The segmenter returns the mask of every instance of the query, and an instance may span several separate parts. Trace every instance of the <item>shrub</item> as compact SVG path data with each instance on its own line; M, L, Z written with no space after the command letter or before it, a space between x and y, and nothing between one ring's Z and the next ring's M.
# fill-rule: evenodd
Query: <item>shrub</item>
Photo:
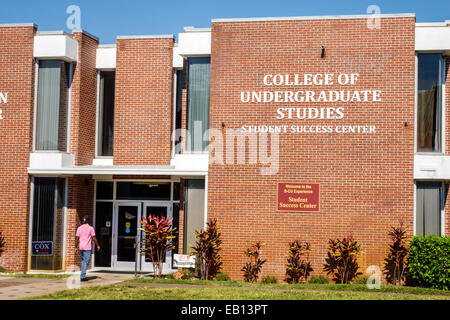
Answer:
M1 232L0 233L0 257L4 251L5 243L5 239Z
M148 260L152 262L154 273L154 278L160 278L162 274L162 268L167 250L170 250L174 248L173 239L174 238L173 233L174 230L171 225L172 219L161 218L157 216L149 216L141 221L142 227L138 229L144 231L144 235L141 243L143 246L141 250L141 254L145 255Z
M217 272L215 279L218 281L230 281L231 279L229 275L228 274L219 272L218 274Z
M260 273L263 265L266 261L266 259L260 259L260 251L263 245L265 245L260 242L255 242L251 247L247 249L244 253L249 259L249 260L241 270L244 272L244 281L249 282L257 282Z
M405 282L406 258L408 254L407 240L406 231L402 226L396 228L392 226L392 230L388 233L392 240L392 242L389 246L389 251L388 255L385 260L384 268L384 272L387 282L391 284L398 285L403 285Z
M276 277L275 276L267 275L268 276L263 276L262 279L262 283L267 284L274 284L278 283L278 281Z
M307 242L302 243L298 240L296 240L289 244L287 264L286 267L286 281L289 283L298 283L301 281L307 282L308 278L310 274L313 270L310 263L309 258L309 253L311 250L311 245Z
M173 273L169 273L166 275L167 279L175 279L175 278L174 274L175 275L174 271Z
M350 283L356 277L363 273L358 272L359 266L357 260L357 255L360 251L360 244L350 236L340 239L335 239L337 240L330 239L326 261L324 265L324 271L326 271L328 275L332 274L334 283L346 284Z
M211 218L207 223L206 230L196 231L196 237L197 241L193 249L195 253L200 261L201 278L205 280L207 279L212 280L220 270L222 265L220 250L221 250L220 246L222 242L220 230L217 225L217 220Z
M192 269L184 268L182 272L183 274L181 278L183 280L190 280L194 278L194 271Z
M367 282L369 278L368 276L359 276L355 278L352 282L352 284L367 284Z
M427 236L425 237L413 237L410 243L410 252L408 258L407 274L415 285L440 289L450 289L450 237Z
M313 275L308 279L308 283L313 284L328 284L329 282L329 281L328 277L321 275Z

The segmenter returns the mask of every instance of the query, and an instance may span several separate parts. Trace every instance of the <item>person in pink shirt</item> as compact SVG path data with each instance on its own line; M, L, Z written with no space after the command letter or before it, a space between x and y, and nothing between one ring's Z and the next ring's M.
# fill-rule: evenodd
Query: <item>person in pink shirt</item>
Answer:
M95 243L98 251L100 250L100 247L96 237L95 231L93 227L89 225L89 216L84 216L82 220L82 224L77 230L76 235L79 240L79 249L81 254L82 262L81 269L81 273L80 277L81 281L87 281L86 274L86 270L89 263L92 249L92 239Z

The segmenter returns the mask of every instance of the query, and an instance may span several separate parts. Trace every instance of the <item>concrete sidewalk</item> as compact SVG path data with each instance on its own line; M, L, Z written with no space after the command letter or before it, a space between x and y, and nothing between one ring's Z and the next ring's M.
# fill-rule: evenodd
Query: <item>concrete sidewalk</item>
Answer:
M39 278L14 277L0 276L0 300L13 300L45 295L58 291L76 288L78 284L82 287L88 286L105 285L116 284L135 277L132 273L92 272L88 272L87 277L90 281L82 282L78 282L79 274L75 274L71 277L59 279Z

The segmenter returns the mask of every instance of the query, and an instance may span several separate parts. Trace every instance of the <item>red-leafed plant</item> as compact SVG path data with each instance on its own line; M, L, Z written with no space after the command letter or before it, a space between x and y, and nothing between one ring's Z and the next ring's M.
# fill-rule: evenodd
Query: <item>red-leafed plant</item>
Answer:
M5 239L1 232L0 233L0 257L4 251L5 243Z
M307 242L303 242L296 240L289 244L287 261L286 270L286 280L288 283L292 283L307 282L308 278L310 274L313 270L310 263L309 258L309 253L311 250L311 245Z
M407 265L407 256L409 252L407 242L407 238L406 231L401 224L399 227L393 227L389 234L393 242L389 246L389 251L388 255L385 260L384 268L384 272L387 282L391 284L398 285L404 285L406 278L405 280Z
M221 237L220 229L218 226L216 219L210 219L207 223L205 230L196 231L196 243L192 248L200 262L201 276L203 280L209 279L210 280L214 279L218 272L220 271L222 264L220 252L221 249L220 246L222 242Z
M154 278L160 278L162 274L163 264L167 251L173 249L174 245L173 241L174 237L173 233L175 229L172 226L172 219L162 218L155 216L149 216L140 222L142 227L138 229L144 231L144 235L142 241L141 253L152 263L154 272Z
M360 251L360 245L351 235L342 239L335 239L337 240L330 239L326 261L324 265L324 271L326 271L328 275L332 274L334 283L346 284L351 283L353 279L362 274L361 272L358 272L359 266L357 260L357 256Z
M260 259L260 250L265 245L260 242L255 242L250 248L246 249L244 253L250 260L244 265L244 267L240 270L244 272L244 281L249 282L257 282L260 273L263 265L266 261L266 259Z

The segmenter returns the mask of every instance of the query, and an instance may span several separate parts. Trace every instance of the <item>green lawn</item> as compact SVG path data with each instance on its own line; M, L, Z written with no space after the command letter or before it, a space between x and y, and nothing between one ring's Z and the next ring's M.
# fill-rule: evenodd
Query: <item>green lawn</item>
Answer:
M5 273L0 273L0 277L8 277L27 278L35 278L54 279L59 279L66 278L72 276L69 274L50 274L52 273L46 274L31 274L15 273L11 273L7 272Z
M225 299L234 300L264 300L268 299L279 300L309 300L313 299L322 300L403 300L417 299L422 300L441 299L450 300L450 292L432 289L408 287L383 286L378 290L370 290L364 285L306 284L291 285L287 284L251 284L234 281L221 282L217 281L188 281L164 279L159 280L147 279L136 279L117 285L85 287L78 290L70 290L62 291L36 298L34 299L107 300L124 300L128 299L139 300L221 300Z

